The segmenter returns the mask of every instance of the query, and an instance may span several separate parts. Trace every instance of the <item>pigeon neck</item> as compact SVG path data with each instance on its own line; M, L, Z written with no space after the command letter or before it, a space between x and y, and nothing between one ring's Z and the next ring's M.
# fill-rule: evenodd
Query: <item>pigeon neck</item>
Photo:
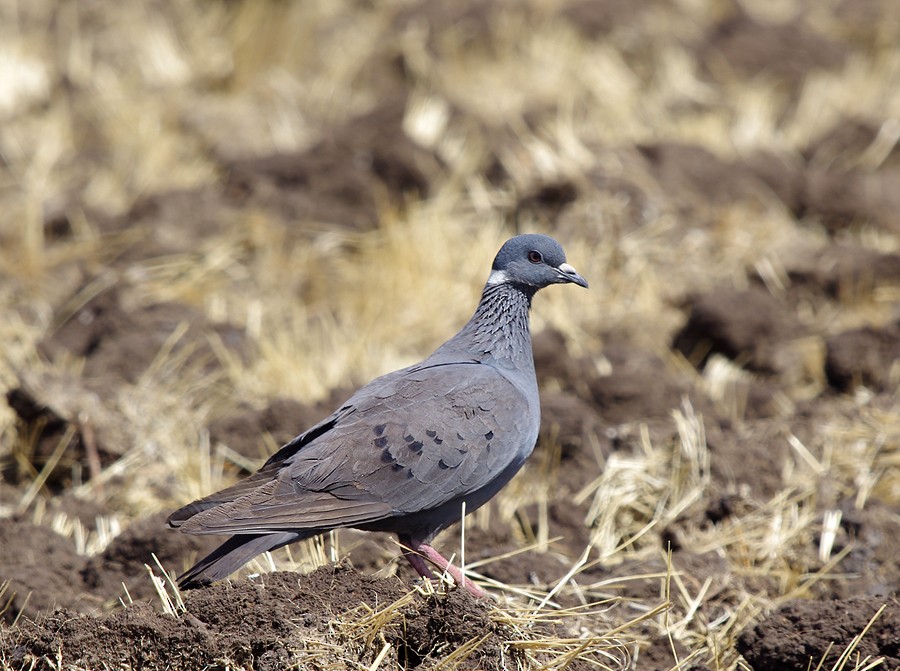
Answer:
M467 351L481 360L493 359L494 363L502 367L533 371L534 367L529 325L529 310L534 292L506 283L486 285L475 313L468 323L454 339L457 347L462 343Z

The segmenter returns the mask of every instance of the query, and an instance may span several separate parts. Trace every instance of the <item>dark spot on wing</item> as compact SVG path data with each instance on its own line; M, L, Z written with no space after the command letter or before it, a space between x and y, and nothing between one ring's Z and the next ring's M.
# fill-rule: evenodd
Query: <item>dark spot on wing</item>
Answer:
M423 443L420 441L414 441L408 445L409 449L410 449L415 452L417 452L421 451L423 447Z
M381 460L386 463L391 463L395 461L395 459L388 449L385 449L382 454Z
M414 437L412 434L408 434L404 436L404 440L409 443L410 443L414 441Z
M381 437L377 438L373 441L375 447L380 448L385 448L388 443L388 439L385 435Z
M411 468L407 470L407 479L409 479L413 477L413 472Z
M464 441L465 440L463 436L458 432L456 433L457 437L460 441Z
M382 436L386 428L386 424L380 424L375 426L373 430L376 436Z
M426 435L429 437L434 438L436 435L436 431L434 430L426 430Z
M394 463L391 467L394 472L398 472L404 468L404 466L398 463Z
M440 459L438 463L439 468L443 469L447 469L451 467L449 465L445 463L443 459Z
M433 439L435 444L440 445L444 442L441 438L436 437Z
M489 441L493 439L494 435L493 431L488 431L488 432L484 434L485 439Z

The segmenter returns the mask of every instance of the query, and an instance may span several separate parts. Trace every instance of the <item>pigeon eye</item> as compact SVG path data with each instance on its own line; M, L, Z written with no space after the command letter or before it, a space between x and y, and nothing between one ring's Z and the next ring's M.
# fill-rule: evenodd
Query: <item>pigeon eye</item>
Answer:
M531 250L533 251L528 252L527 259L532 263L541 263L543 260L541 253L535 250Z

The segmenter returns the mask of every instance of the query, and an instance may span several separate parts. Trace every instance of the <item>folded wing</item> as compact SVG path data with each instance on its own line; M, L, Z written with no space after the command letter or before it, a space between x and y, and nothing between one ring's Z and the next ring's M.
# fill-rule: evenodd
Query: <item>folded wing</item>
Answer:
M518 389L490 365L466 362L414 367L379 378L360 390L333 415L284 446L258 472L231 487L182 508L170 517L170 524L190 533L247 534L359 526L435 508L487 486L511 464L524 460L534 445L537 422L536 411Z

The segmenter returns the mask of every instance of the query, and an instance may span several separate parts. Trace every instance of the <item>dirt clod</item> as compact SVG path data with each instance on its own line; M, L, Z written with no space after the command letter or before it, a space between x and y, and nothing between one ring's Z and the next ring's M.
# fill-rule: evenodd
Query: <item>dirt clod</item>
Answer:
M874 661L881 657L884 669L900 669L900 640L896 635L900 627L900 602L891 597L855 597L831 602L794 601L787 604L739 637L738 648L756 671L802 670L820 665L831 666L844 654L849 641L863 632L882 606L886 607L874 621L866 634L854 648L850 659Z
M839 391L851 391L858 386L864 386L879 390L886 390L897 387L900 376L900 325L894 325L883 329L865 328L841 333L827 340L827 356L825 370L829 383Z
M778 301L761 288L751 288L743 291L722 290L703 295L692 302L687 323L675 337L673 346L682 352L693 363L699 367L713 354L718 353L760 372L776 372L780 368L777 348L798 333L798 326L794 319Z

